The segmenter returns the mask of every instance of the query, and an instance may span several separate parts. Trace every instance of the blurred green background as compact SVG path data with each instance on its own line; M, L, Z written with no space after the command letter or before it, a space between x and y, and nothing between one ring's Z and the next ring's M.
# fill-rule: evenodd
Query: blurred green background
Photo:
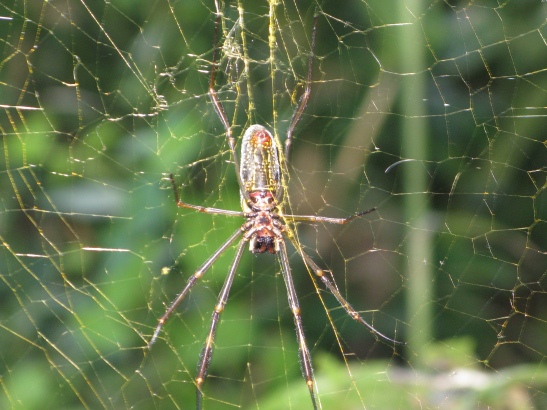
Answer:
M315 262L331 273L344 297L379 331L409 345L400 347L378 339L351 319L307 269L295 249L288 247L322 409L538 409L547 408L547 281L546 127L547 103L547 4L539 1L285 1L139 1L41 1L7 0L0 3L0 123L4 153L0 172L0 409L194 408L196 368L215 302L234 253L232 248L214 264L167 323L152 350L145 349L158 320L190 276L242 223L241 219L177 209L168 176L173 173L184 202L239 211L239 190L223 128L207 95L217 10L222 15L216 87L238 138L251 123L265 124L283 141L291 116L305 86L314 14L318 19L311 99L295 132L284 207L286 213L342 217L374 207L378 210L345 226L298 224L298 241ZM204 409L270 409L313 408L300 368L293 320L276 256L245 252L220 323L204 395Z

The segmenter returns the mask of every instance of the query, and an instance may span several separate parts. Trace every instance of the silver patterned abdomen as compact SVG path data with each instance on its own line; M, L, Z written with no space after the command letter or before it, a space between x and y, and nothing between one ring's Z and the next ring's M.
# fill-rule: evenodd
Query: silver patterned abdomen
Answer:
M274 210L282 198L282 186L278 144L269 131L261 125L256 124L249 127L242 138L240 171L241 179L244 186L242 187L248 194L251 200L249 205L242 194L242 208L247 212L266 210Z

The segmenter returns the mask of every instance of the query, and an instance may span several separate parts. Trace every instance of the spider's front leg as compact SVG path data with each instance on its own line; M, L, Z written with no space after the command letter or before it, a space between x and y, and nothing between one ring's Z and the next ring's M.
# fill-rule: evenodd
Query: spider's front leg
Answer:
M197 281L210 267L224 252L242 233L246 228L247 224L244 224L242 227L237 229L216 252L208 258L198 270L189 278L185 287L181 293L174 299L164 314L159 320L152 337L147 347L150 348L155 342L164 324Z
M401 345L405 345L408 343L394 340L383 334L376 329L362 318L356 310L352 307L325 273L303 250L298 244L294 238L289 237L291 241L299 253L306 264L323 283L334 296L350 317L363 325L376 335L392 343Z
M197 410L202 409L202 385L206 378L213 351L213 345L220 314L223 310L226 304L231 286L232 285L236 270L239 264L244 247L248 240L245 236L240 241L237 248L235 256L221 291L218 297L218 300L212 315L210 329L206 340L204 344L198 365L198 373L195 380L197 389L196 394L197 395L196 402Z
M280 255L283 276L287 290L289 304L294 317L301 360L302 372L309 390L313 404L314 410L319 410L318 401L314 387L314 374L311 357L305 338L297 295L295 290L288 258L288 256L285 242L282 237L275 240L279 243Z

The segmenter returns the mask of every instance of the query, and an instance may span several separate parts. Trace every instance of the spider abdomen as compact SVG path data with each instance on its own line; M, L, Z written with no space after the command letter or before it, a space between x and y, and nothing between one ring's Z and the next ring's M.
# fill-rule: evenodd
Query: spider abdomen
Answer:
M254 210L273 210L281 200L282 194L281 167L279 163L278 144L270 132L262 125L255 124L249 127L246 131L242 139L240 172L243 188L248 194L251 200L252 204L247 204L244 196L242 193L242 207L248 211L251 205Z

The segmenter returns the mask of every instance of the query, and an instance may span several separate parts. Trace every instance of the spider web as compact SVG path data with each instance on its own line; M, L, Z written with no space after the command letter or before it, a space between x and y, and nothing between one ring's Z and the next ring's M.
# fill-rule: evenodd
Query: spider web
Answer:
M297 251L289 247L291 268L299 297L308 345L311 350L319 399L323 409L496 408L547 408L547 291L546 139L544 133L547 93L546 4L539 1L314 1L228 2L216 5L214 1L41 1L7 0L0 3L0 122L4 153L0 176L0 408L194 408L196 367L216 300L234 253L232 248L215 263L165 325L155 346L146 348L158 319L189 277L243 221L176 208L168 177L173 172L185 203L239 211L239 191L224 130L207 95L217 11L222 15L216 88L238 137L253 122L268 126L282 142L306 81L314 14L318 18L311 99L295 131L286 190L285 213L342 217L374 207L378 210L343 226L297 224L297 240L306 252L333 277L342 294L377 330L409 345L399 347L381 340L353 321L306 268ZM276 256L245 253L218 328L213 357L204 390L204 409L312 408L300 367L294 323Z

